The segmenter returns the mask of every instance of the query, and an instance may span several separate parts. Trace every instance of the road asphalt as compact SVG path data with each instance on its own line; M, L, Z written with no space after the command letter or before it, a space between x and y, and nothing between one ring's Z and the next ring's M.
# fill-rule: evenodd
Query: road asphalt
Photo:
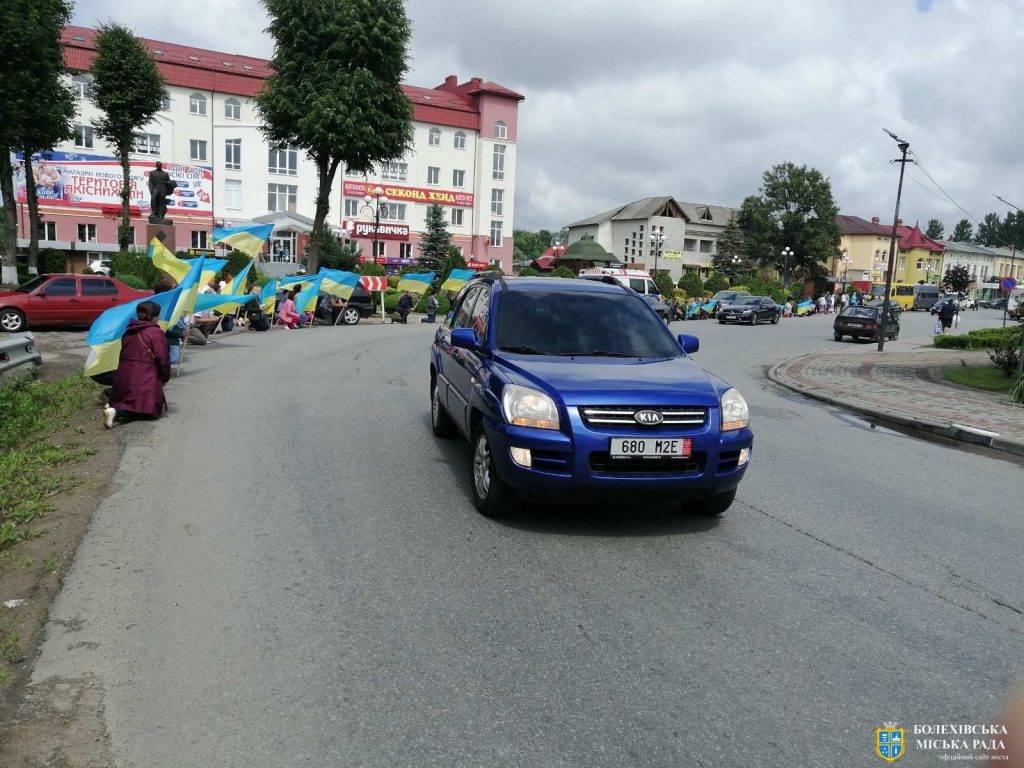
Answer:
M167 387L173 413L154 425L125 425L134 439L53 609L34 683L56 678L101 680L113 753L119 766L324 766L766 766L875 764L873 730L889 719L901 723L992 723L1020 674L1024 654L1023 469L1004 456L899 434L769 383L768 365L831 344L831 317L812 317L752 328L693 321L672 326L702 339L696 361L740 387L751 403L754 459L734 506L719 520L693 519L668 509L524 507L520 516L499 523L482 518L471 507L467 445L431 437L428 415L427 368L432 326L367 326L237 334L188 352L185 374ZM931 318L908 314L900 336L928 336ZM966 328L997 324L995 312L967 313ZM918 752L910 765L940 765L938 754Z

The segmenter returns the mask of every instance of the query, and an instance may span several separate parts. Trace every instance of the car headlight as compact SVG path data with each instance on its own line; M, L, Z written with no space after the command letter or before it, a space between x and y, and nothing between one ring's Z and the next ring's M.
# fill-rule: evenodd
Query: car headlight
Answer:
M544 429L559 429L559 420L557 407L553 399L544 393L534 389L517 385L509 384L504 387L502 394L502 403L506 420L512 425L532 427Z
M737 430L749 426L749 411L747 403L743 396L736 389L731 388L721 397L721 431Z

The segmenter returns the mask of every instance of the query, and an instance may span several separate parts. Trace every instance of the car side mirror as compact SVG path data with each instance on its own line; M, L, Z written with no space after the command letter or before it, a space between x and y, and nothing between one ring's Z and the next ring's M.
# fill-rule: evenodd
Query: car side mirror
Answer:
M473 351L477 351L481 348L481 344L477 339L475 330L471 328L463 328L454 328L451 335L451 342L454 347Z
M678 337L678 341L683 351L688 355L696 353L699 349L699 339L693 335L685 334L680 334Z
M46 292L45 288L40 288L36 293L36 295L40 297L44 297L47 295Z

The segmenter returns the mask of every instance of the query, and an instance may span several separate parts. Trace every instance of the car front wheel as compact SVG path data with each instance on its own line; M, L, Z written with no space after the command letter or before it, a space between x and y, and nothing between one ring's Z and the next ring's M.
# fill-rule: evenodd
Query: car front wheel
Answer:
M841 342L843 339L843 334L835 330L834 335L834 340L837 342Z
M489 518L498 518L506 516L511 512L515 499L514 493L497 475L491 449L484 426L480 423L474 433L473 442L473 453L471 465L471 480L474 504L478 512Z
M3 331L12 333L19 332L25 329L26 325L25 315L17 309L9 308L0 311L0 327Z

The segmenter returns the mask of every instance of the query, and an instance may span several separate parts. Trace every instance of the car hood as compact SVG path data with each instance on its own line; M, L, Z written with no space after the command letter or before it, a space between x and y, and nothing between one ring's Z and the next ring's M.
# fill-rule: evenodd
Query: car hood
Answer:
M17 298L23 298L29 295L22 292L16 291L2 290L0 293L0 300L12 299Z
M651 404L664 403L698 405L714 407L719 405L719 394L709 374L688 358L641 360L620 358L546 357L500 353L496 359L513 375L514 382L541 388L559 397L567 405L592 404Z
M727 304L720 304L719 307L722 310L740 310L742 311L755 309L753 305L748 305L725 303Z

